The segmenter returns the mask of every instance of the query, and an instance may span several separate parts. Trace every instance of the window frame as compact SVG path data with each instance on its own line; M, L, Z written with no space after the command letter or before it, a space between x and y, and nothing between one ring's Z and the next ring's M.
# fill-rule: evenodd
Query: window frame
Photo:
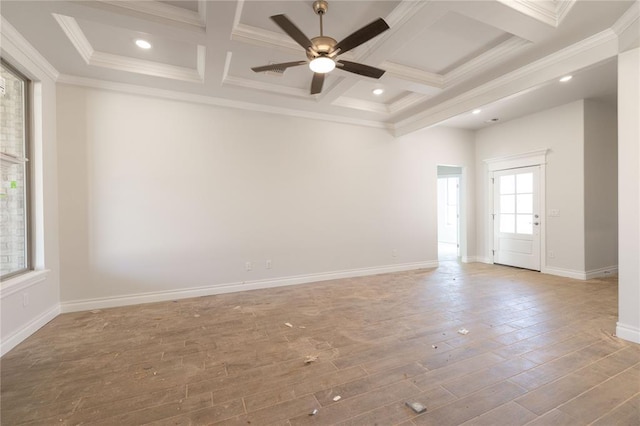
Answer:
M23 106L24 128L24 166L25 216L25 267L4 275L0 275L0 282L4 282L16 277L33 271L34 246L33 242L34 228L33 230L34 223L32 215L32 211L33 197L31 185L32 177L31 163L30 159L32 148L32 108L31 95L33 82L31 80L2 57L0 57L0 64L8 72L23 81Z

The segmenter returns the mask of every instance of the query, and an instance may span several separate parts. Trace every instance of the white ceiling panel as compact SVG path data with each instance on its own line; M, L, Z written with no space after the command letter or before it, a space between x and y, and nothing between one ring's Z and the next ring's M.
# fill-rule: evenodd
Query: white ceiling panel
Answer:
M440 74L444 74L467 61L476 57L501 43L512 35L481 22L456 13L451 12L446 14L431 26L427 27L417 36L394 54L391 60L412 67Z
M81 19L76 19L77 23L91 45L95 50L112 54L184 67L193 68L197 67L197 53L195 44L168 38L161 35L138 31ZM135 44L135 40L140 38L152 43L152 48L147 50L138 48Z

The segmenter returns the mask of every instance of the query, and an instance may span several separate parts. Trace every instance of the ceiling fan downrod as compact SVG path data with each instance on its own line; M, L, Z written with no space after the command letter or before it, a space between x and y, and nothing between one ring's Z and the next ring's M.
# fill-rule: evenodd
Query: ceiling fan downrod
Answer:
M320 21L320 37L323 37L323 17L326 12L327 12L328 8L328 2L325 0L316 0L313 4L313 9L316 14L319 15Z

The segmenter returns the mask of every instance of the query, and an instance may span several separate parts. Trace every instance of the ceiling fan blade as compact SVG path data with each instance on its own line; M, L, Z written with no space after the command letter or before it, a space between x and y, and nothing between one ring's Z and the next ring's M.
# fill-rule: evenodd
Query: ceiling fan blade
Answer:
M312 49L312 43L310 39L284 14L277 15L271 16L271 19L287 34L301 46L306 50Z
M385 72L385 70L366 65L359 63L342 60L338 60L337 63L339 69L360 75L373 78L379 79Z
M322 91L323 83L325 78L325 74L323 73L314 73L311 85L311 89L310 93L313 95L314 94L318 94Z
M292 62L273 64L250 68L255 72L273 71L278 70L283 70L290 67L298 66L303 65L308 63L308 61L296 61Z
M388 24L381 18L378 19L356 31L335 45L334 51L339 49L341 51L337 54L342 54L370 40L390 28Z

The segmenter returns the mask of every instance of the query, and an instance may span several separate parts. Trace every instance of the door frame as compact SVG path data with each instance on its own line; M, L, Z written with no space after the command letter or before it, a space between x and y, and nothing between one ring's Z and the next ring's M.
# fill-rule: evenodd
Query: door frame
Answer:
M459 177L458 204L458 246L458 258L463 263L475 262L477 258L469 256L468 238L467 233L468 199L467 189L468 187L468 170L467 166L457 164L437 163L435 176L436 178L436 210L437 208L437 180L439 176L437 169L438 166L453 167L460 168L461 174L451 175ZM437 254L437 209L436 211L436 252Z
M550 149L543 149L534 151L484 160L486 168L486 182L485 186L487 202L485 206L486 222L485 246L487 263L494 264L494 222L493 218L494 202L493 183L494 173L498 171L522 168L536 166L540 167L539 181L540 239L540 272L546 273L546 221L547 217L546 210L546 156Z
M442 178L457 178L458 182L456 206L457 207L456 218L456 253L457 258L462 259L462 242L461 233L462 235L461 227L462 209L461 205L462 195L462 179L463 179L461 166L454 166L461 169L461 172L458 174L444 175L438 175L437 178L438 180ZM439 243L439 222L438 226L437 239ZM455 167L453 166L446 166L449 167ZM440 207L438 204L438 208Z

